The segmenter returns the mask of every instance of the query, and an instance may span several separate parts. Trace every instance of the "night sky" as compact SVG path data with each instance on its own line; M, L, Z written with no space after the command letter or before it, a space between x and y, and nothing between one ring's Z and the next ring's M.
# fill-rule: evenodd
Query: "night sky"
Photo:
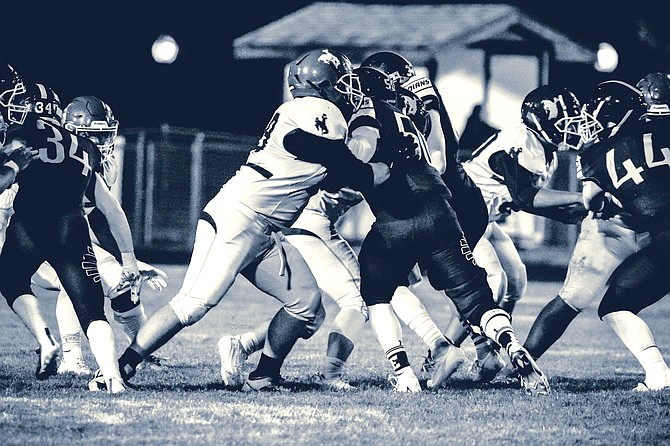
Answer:
M281 79L274 79L277 73L264 61L234 61L232 55L232 39L312 3L307 1L269 2L244 1L235 4L235 10L219 11L230 3L185 1L177 8L166 7L170 2L136 2L68 2L67 6L36 7L33 2L17 2L12 6L3 6L0 34L2 41L1 55L17 69L26 80L45 83L57 91L65 104L76 95L94 94L110 104L123 127L153 126L165 122L179 126L251 134L257 134L280 99ZM665 15L651 3L645 1L643 10L638 7L642 2L595 2L568 0L553 2L536 1L528 2L518 1L506 2L520 7L527 13L569 35L579 42L594 47L602 40L608 40L619 50L620 66L611 76L634 82L647 72L670 69L670 31L660 18ZM179 59L172 65L159 65L150 56L150 45L161 32L171 34L180 45ZM430 2L383 2L397 4ZM382 2L359 1L355 3L378 3ZM624 3L624 7L606 6Z

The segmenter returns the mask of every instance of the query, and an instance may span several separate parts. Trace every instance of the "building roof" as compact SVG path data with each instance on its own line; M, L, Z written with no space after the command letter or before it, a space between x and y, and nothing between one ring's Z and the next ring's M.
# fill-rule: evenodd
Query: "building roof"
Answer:
M363 57L369 53L382 50L394 50L415 61L426 60L453 46L476 46L488 41L526 41L545 42L553 51L557 61L592 63L596 56L596 50L581 45L562 33L527 15L518 8L510 5L498 4L391 5L377 4L359 4L335 2L316 2L253 31L236 38L233 43L235 57L241 59L273 58L292 59L316 47L326 47L340 50L353 57Z

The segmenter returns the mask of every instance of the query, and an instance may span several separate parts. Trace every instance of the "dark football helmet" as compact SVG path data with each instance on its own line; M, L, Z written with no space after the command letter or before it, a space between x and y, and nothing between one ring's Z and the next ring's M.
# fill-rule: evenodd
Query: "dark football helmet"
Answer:
M651 116L657 116L670 115L670 74L659 72L653 72L648 74L639 81L636 86L642 92L647 109L646 115Z
M289 90L294 98L309 96L323 98L333 103L343 110L352 109L356 112L362 103L363 97L358 78L353 72L352 66L348 57L340 52L323 49L309 52L290 63L287 79Z
M62 112L60 100L54 90L40 83L30 83L25 85L25 92L18 96L18 104L13 108L24 115L24 120L27 113L34 113L43 119L54 122L59 125L61 124Z
M5 120L6 125L13 123L21 124L25 119L26 114L19 105L19 98L21 94L25 93L25 87L22 79L16 70L10 65L0 60L0 110Z
M533 90L527 94L523 101L521 109L522 122L545 141L555 146L558 150L579 149L580 145L579 125L581 104L575 95L568 88L545 85Z
M642 92L628 83L617 80L610 80L598 84L593 95L584 105L579 130L583 144L591 143L614 136L626 122L637 122L647 110Z
M94 96L80 96L73 99L65 108L63 113L62 124L67 130L92 140L98 147L101 153L103 162L112 156L114 149L114 142L117 135L119 123L114 117L112 110L105 102Z
M361 67L370 67L375 68L387 74L393 83L402 85L415 75L415 70L411 62L404 57L396 53L389 51L381 51L373 54L369 56L361 63Z
M393 80L383 71L375 67L361 66L353 71L359 76L362 93L367 97L380 99L397 105L397 83Z

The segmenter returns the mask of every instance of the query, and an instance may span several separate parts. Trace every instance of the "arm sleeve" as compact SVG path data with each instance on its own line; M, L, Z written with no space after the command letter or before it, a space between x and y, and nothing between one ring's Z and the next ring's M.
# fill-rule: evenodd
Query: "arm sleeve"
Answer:
M105 217L118 248L122 252L133 252L134 250L132 235L126 216L119 202L110 192L100 174L96 173L94 174L96 206L102 213Z
M88 219L90 227L98 241L100 246L101 247L114 256L119 263L121 262L121 253L115 240L105 216L99 209L95 208L88 214Z
M540 189L535 183L535 175L523 167L513 158L503 151L501 151L492 155L490 159L491 166L494 171L499 174L505 179L505 183L515 204L523 210L533 209L533 201Z
M328 170L329 181L342 187L347 186L364 193L372 189L374 185L374 175L371 167L354 156L343 140L332 140L320 137L296 128L284 137L283 143L286 150L301 160L321 164Z

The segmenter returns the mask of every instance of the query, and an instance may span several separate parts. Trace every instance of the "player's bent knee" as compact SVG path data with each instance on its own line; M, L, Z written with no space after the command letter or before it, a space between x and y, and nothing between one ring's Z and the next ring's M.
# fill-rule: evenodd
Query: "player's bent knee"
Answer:
M185 294L180 293L172 299L169 303L175 313L180 321L184 326L188 326L192 325L204 317L204 316L212 307L208 303Z
M306 327L301 336L302 339L309 339L313 334L317 332L322 325L326 317L326 312L324 306L320 305L318 310L317 310L313 320L308 322Z
M314 289L316 290L302 293L293 300L284 302L284 309L291 315L299 320L308 321L313 321L322 306L321 295L319 289Z

